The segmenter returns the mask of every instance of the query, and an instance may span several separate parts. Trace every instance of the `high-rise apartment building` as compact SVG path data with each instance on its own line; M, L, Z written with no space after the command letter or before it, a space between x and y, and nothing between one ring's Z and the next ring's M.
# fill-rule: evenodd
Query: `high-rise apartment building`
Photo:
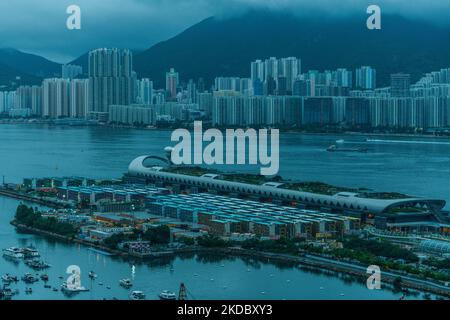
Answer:
M293 91L293 87L294 81L301 75L301 60L295 57L288 57L279 59L275 57L271 57L263 61L259 60L251 62L251 68L250 72L251 84L254 95L262 95L260 88L265 87L267 92L265 93L273 91L282 92L291 95ZM274 83L275 83L276 88L272 90ZM281 85L278 83L281 78Z
M14 108L16 91L0 91L0 112L2 113L9 112L10 109Z
M140 104L149 105L153 104L153 81L147 78L143 78L143 79L137 81L138 84L137 101Z
M179 76L178 72L175 71L172 67L169 72L166 72L166 92L167 90L169 100L175 100L177 95L177 91L179 80Z
M77 118L86 118L88 112L89 100L89 79L73 79L70 83L70 117Z
M410 95L410 74L398 73L394 74L391 74L391 97L406 97Z
M56 78L46 79L43 81L42 88L43 103L42 108L42 116L44 117L53 118L70 117L70 80L66 79Z
M62 78L67 79L72 79L82 74L83 72L82 66L77 65L65 64L63 65L62 66Z
M108 107L113 104L118 105L128 105L134 102L136 96L135 95L132 52L128 50L122 49L115 49L102 48L94 50L89 53L89 112L100 113L108 112Z
M369 66L363 66L360 68L356 69L356 86L358 89L369 90L374 90L376 87L376 70L372 68Z

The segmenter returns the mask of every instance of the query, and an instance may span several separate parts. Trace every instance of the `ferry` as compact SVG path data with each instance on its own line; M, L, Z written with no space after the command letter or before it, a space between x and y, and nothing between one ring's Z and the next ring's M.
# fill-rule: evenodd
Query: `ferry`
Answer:
M326 151L331 152L357 152L364 153L368 152L368 149L366 148L339 148L335 145L330 145L326 150Z
M141 291L133 291L130 295L130 299L133 300L145 300L146 295Z
M3 256L10 258L16 259L20 259L24 258L24 254L22 250L22 249L16 247L13 247L5 249L2 250Z
M125 288L129 288L132 287L133 284L132 283L130 279L121 279L119 282L120 285Z
M176 294L173 292L166 290L164 290L159 294L159 298L162 300L176 300Z

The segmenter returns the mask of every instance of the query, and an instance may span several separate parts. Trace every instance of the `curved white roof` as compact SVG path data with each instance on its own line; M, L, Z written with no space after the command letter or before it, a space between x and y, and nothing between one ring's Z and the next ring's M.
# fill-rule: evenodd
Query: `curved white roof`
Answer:
M128 171L130 175L151 177L156 180L160 180L173 183L184 183L209 188L213 188L227 192L234 192L251 194L278 198L286 200L298 201L309 204L321 206L360 211L366 211L374 213L380 213L385 212L390 208L402 205L424 205L433 207L437 210L441 210L446 204L445 200L418 198L390 199L375 199L358 197L357 193L338 193L334 195L328 195L292 190L265 184L259 185L216 179L186 175L157 170L153 167L147 167L142 164L148 158L153 158L153 156L140 156L132 161L129 166Z

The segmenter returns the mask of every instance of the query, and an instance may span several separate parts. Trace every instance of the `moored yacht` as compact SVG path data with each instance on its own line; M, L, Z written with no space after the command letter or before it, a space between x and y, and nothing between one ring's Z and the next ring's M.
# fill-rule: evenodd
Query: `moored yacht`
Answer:
M39 280L32 275L33 274L27 273L22 277L22 281L24 281L26 283L33 283L39 281Z
M15 247L9 247L11 248L3 249L2 252L3 256L16 259L20 259L24 258L24 255L22 249Z
M49 264L45 262L35 258L36 259L26 260L25 262L28 266L34 269L39 270L49 268L50 266Z
M67 282L64 282L61 286L61 291L68 293L72 293L85 292L90 290L85 288L86 287L80 286L68 285Z
M132 283L130 279L121 279L119 282L119 284L123 287L128 288L132 287L133 284Z
M9 288L5 287L2 288L4 289L0 289L0 298L1 298L5 300L9 300L11 299L13 295L18 294L18 290L13 290Z
M130 299L133 300L145 300L145 294L141 291L133 291L130 295Z
M6 283L17 282L18 280L19 279L15 276L12 276L8 274L6 274L1 277L1 280Z
M176 294L173 292L166 290L164 290L159 294L159 298L162 300L176 300Z
M23 253L25 258L29 258L32 259L40 257L40 255L37 249L33 247L27 247L22 249L22 253Z

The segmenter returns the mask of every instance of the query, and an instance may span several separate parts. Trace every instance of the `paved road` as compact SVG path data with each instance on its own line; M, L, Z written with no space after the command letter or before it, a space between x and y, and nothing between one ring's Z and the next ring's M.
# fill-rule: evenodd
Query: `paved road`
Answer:
M442 285L429 281L416 278L398 273L390 272L386 271L382 271L381 275L387 275L393 277L401 277L402 279L436 288L450 292L450 287ZM321 257L309 255L308 254L304 256L311 260L321 261L332 265L341 266L355 270L364 272L365 273L367 269L366 267L345 262L334 260L329 259Z

